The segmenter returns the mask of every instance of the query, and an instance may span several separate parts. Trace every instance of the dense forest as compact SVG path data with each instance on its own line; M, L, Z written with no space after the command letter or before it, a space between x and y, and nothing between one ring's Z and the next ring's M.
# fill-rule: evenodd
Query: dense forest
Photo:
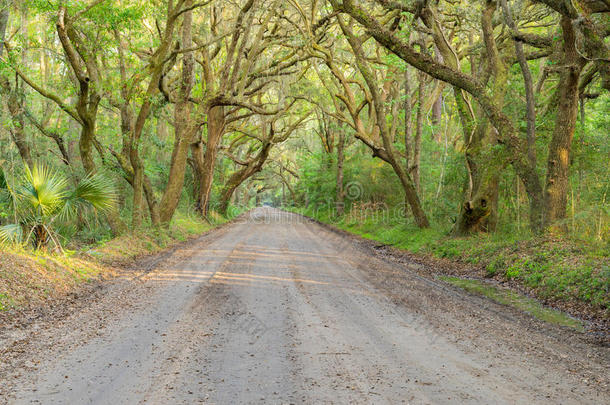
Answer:
M258 204L301 207L339 219L354 211L383 213L378 218L420 228L431 228L455 237L473 234L516 235L554 235L605 245L609 239L610 105L609 3L604 0L476 1L344 1L51 0L2 0L0 8L0 82L2 125L0 129L0 236L5 244L18 243L37 248L94 242L144 227L166 227L177 214L205 218L231 215Z

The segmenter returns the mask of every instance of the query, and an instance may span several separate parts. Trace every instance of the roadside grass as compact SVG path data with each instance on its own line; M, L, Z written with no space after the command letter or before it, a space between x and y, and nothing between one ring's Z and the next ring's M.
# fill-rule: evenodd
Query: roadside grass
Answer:
M80 283L100 277L107 277L113 275L113 270L105 267L99 263L77 256L72 251L64 254L57 254L41 251L32 252L19 247L1 247L2 259L0 266L0 311L4 311L25 305L38 303L50 296L60 293L65 293Z
M214 213L210 215L211 223L194 216L178 211L169 228L159 228L145 227L135 232L128 232L113 239L99 242L92 246L85 246L70 250L66 249L63 253L54 253L40 250L36 251L17 246L0 246L0 253L3 257L0 261L0 312L41 303L48 297L67 293L81 283L99 279L109 278L117 274L112 265L128 263L141 256L156 253L170 246L195 237L227 221L222 217Z
M582 322L569 316L563 312L545 307L538 301L506 289L501 289L478 280L465 279L457 277L445 276L439 276L439 279L472 293L486 297L501 304L517 308L537 318L547 322L572 328L581 331L585 330Z
M161 228L147 227L134 232L128 232L118 237L108 241L102 241L86 250L85 254L92 256L105 263L118 263L131 261L139 256L157 253L171 245L193 238L225 222L224 218L214 213L210 215L210 223L194 215L185 214L177 210L169 228Z
M402 249L413 253L448 259L472 265L474 274L459 274L470 277L491 278L504 282L517 283L537 298L548 303L559 303L562 309L585 308L585 313L608 319L610 314L610 241L577 240L560 237L534 237L526 232L521 234L501 232L456 238L449 236L450 229L441 229L435 226L428 229L420 229L408 221L392 220L369 212L363 216L347 214L339 218L333 217L326 209L321 212L297 208L293 210L360 236ZM481 268L483 273L475 274Z

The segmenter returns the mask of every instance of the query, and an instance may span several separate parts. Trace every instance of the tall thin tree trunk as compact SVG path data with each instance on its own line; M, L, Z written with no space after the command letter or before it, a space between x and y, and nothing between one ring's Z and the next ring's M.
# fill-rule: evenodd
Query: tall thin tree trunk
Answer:
M531 168L535 170L537 163L535 140L536 138L536 119L535 100L532 75L524 52L522 42L515 39L513 41L519 65L521 69L524 82L526 100L527 120L527 146L528 160ZM501 0L501 4L505 20L508 26L515 32L517 32L517 26L513 19L509 8L507 4L507 0Z
M411 165L412 178L415 185L415 188L419 194L420 188L420 166L421 144L423 128L423 117L424 113L423 108L424 95L423 95L425 87L424 85L425 77L423 73L419 73L418 76L419 81L418 86L418 100L415 135L413 145L413 161Z
M26 139L24 118L23 97L19 94L16 80L14 90L8 78L1 77L2 94L7 98L7 105L11 118L10 134L24 163L31 167L33 163L29 146ZM0 0L0 56L3 56L4 43L12 1L6 0ZM22 54L22 61L25 57L25 51Z
M405 159L405 170L408 174L410 171L411 144L410 140L412 129L412 106L409 72L408 66L405 66L404 79L404 112L405 116L404 121L404 137ZM408 212L408 202L406 197L404 202L405 206L405 213Z
M433 126L433 134L432 138L438 143L442 142L441 141L441 132L442 132L440 127L442 115L442 93L434 102L432 107L432 111L431 122Z
M580 127L579 146L581 150L584 146L585 142L585 121L586 116L585 103L585 98L581 96L580 101ZM583 159L579 159L578 172L579 183L578 184L578 200L580 201L582 192L584 172Z
M174 117L175 141L171 161L167 187L160 202L160 219L162 224L169 224L178 205L183 188L189 147L192 142L192 128L191 115L192 105L189 100L194 81L194 58L192 52L188 52L183 55L182 66L182 80L179 99L175 106ZM187 49L192 47L192 10L184 14L182 30L182 47ZM185 7L191 7L192 0L185 1Z
M341 216L344 212L344 195L345 197L344 188L344 157L345 139L345 135L342 129L343 128L339 128L337 150L337 165L336 188L336 209L337 215Z
M202 140L198 138L198 141L191 144L190 150L191 150L192 165L193 171L193 197L196 204L198 210L200 206L200 192L201 186L204 167L203 163L204 161L204 149Z
M84 122L81 129L81 133L79 141L79 151L83 167L86 174L94 173L96 170L96 166L93 157L93 143L95 135L96 116L90 116L89 119Z
M438 97L434 102L432 108L432 115L431 120L433 127L433 134L432 138L438 143L442 142L441 141L441 132L442 132L440 127L442 115L442 108L443 98L442 93ZM438 48L435 45L435 50L434 57L437 62L443 63L443 58Z
M132 220L131 223L132 230L140 228L142 224L143 216L142 210L143 194L143 168L141 162L137 163L132 158L132 163L134 171L133 182L132 184L133 188Z
M544 202L545 206L544 224L545 228L553 227L559 230L565 230L565 226L560 223L566 216L571 147L575 129L578 111L579 93L578 87L580 75L585 62L578 53L575 42L576 38L571 19L562 16L561 22L563 41L563 60L557 92L558 102L559 102L555 126L549 147L545 196Z
M210 197L218 148L221 139L224 132L225 123L224 106L214 106L209 109L208 116L208 136L206 145L200 189L199 209L203 217L207 217L209 213L209 209Z
M404 136L405 158L405 169L408 173L409 171L411 148L410 139L412 128L412 104L410 92L410 87L409 70L406 66L404 76L404 112L405 116L404 125Z
M10 8L12 1L10 0L0 0L0 56L2 56L3 51L4 47L4 43L6 34L6 29L8 25L8 21L10 12Z
M11 119L10 133L13 140L24 163L28 165L31 168L33 164L30 147L27 142L25 128L23 105L23 98L19 96L19 90L17 89L12 90L9 81L2 78L4 82L2 86L5 94L8 92L7 104Z

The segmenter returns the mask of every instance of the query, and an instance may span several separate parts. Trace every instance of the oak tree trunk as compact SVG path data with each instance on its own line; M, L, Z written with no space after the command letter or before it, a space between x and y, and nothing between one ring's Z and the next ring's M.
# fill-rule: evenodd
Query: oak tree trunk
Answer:
M566 218L567 198L571 147L576 125L579 99L578 83L584 62L578 53L575 43L576 39L575 33L570 18L562 17L561 22L564 54L557 92L558 108L555 126L549 147L547 166L546 188L544 198L544 228L553 228L557 230L564 230L565 225L560 222Z
M192 52L188 52L183 55L181 85L179 99L175 105L174 116L175 140L173 149L167 186L160 203L160 220L162 224L169 224L178 205L183 188L189 148L192 142L193 125L191 119L192 105L189 99L194 82L194 58ZM192 11L184 13L182 32L182 47L189 49L192 45ZM189 8L192 4L192 0L188 0L184 5Z
M336 188L336 211L339 216L343 215L344 211L344 199L345 195L344 188L344 160L345 138L345 134L340 127L338 136L337 153L337 165Z
M193 174L193 198L196 204L197 210L200 205L200 192L203 173L204 167L203 163L204 161L204 144L201 139L197 139L197 141L191 144L190 149Z
M421 146L423 127L423 116L424 114L423 107L425 84L425 77L423 73L418 73L418 101L416 119L416 127L415 136L413 142L413 156L410 170L411 170L413 182L415 184L415 188L419 193L420 187L420 172L421 150Z
M199 195L198 209L203 217L207 218L209 211L209 206L211 190L218 148L221 139L224 132L225 122L224 106L212 106L208 112L208 135L203 163Z
M19 89L11 90L10 82L3 78L1 78L2 82L3 94L8 94L7 104L11 119L10 133L13 140L24 163L31 168L33 164L30 147L27 142L26 138L24 116L24 111L23 98L18 95Z

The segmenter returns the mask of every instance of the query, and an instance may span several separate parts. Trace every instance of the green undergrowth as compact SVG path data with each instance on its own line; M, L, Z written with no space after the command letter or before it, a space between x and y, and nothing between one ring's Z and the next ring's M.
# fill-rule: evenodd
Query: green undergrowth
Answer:
M210 214L210 222L205 221L193 215L187 215L177 212L169 228L146 227L134 232L129 232L108 241L101 241L96 245L87 250L86 254L93 256L104 262L123 262L132 260L137 257L156 253L174 244L186 241L207 231L225 222L226 219L214 213Z
M407 220L388 220L381 215L370 215L361 216L347 214L339 218L334 217L326 211L316 213L311 210L295 209L295 211L355 234L414 253L449 259L472 265L472 274L458 274L468 276L479 276L482 268L484 277L492 277L502 281L513 281L519 283L541 300L551 302L562 302L564 308L586 305L592 312L606 318L610 315L610 241L583 241L558 237L534 237L525 232L521 234L502 233L455 238L448 235L451 229L440 229L436 227L421 230Z
M81 283L111 277L116 274L112 264L126 263L144 255L156 253L173 245L195 237L225 222L225 218L215 214L211 215L210 223L192 215L187 215L177 212L169 228L161 228L144 227L135 232L127 232L113 239L99 242L92 246L82 246L71 250L67 247L63 253L38 251L16 246L0 246L0 253L3 257L0 261L0 312L29 305L39 304L49 297L67 293Z
M582 322L569 316L563 312L543 306L540 302L509 290L499 288L478 280L465 279L457 277L443 276L439 276L440 279L469 292L486 297L501 304L517 308L537 318L547 322L580 330L585 330Z

